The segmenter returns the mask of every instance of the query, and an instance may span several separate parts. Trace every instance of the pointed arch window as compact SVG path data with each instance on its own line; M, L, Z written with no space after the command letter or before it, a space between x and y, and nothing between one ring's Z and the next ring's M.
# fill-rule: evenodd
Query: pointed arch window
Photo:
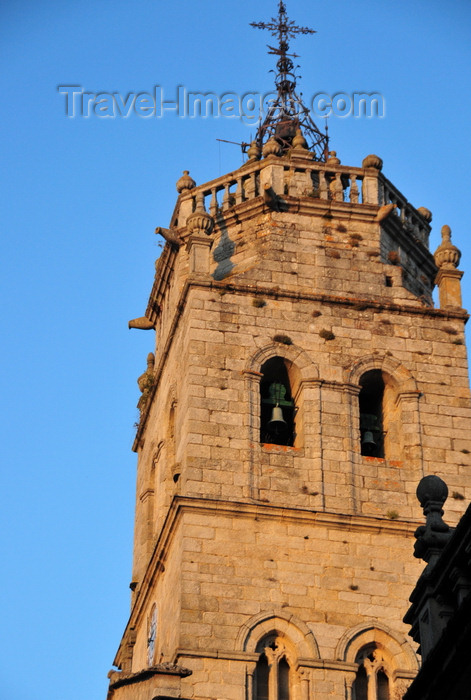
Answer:
M356 662L359 664L357 674L353 686L352 700L390 700L390 682L389 678L388 665L383 652L377 645L373 644L363 648L357 655Z
M254 695L253 700L291 700L292 696L293 677L292 656L284 639L274 633L265 637L257 646L257 651L261 652L256 665L254 681Z
M260 442L280 445L293 446L295 438L295 409L286 360L281 357L272 357L261 366L262 379L260 383Z

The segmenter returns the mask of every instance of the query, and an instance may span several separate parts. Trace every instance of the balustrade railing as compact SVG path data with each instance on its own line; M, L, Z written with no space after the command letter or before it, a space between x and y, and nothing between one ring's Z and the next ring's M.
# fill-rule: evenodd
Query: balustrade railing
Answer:
M350 168L342 165L314 162L296 162L289 164L269 160L272 162L259 161L245 166L235 173L229 173L193 189L187 192L182 200L181 212L185 218L201 205L216 219L237 205L255 198L263 194L264 187L269 186L282 201L284 196L302 197L354 204L382 205L392 203L396 205L393 215L398 217L407 231L425 245L428 246L429 227L417 211L381 173L361 168Z
M416 238L428 248L429 240L430 226L425 223L423 219L417 211L394 186L392 183L387 180L384 176L379 176L379 202L381 205L394 204L397 206L392 214L398 217L406 231Z

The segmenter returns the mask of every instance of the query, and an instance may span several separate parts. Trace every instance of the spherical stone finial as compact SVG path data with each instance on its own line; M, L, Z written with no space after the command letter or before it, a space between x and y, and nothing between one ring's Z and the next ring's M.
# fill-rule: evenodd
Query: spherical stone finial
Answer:
M441 230L442 242L438 247L434 254L435 263L439 269L452 269L457 268L461 258L461 252L451 241L451 229L448 225L444 225Z
M446 483L439 477L435 475L429 475L422 478L417 487L416 494L422 508L425 508L426 504L430 502L435 502L443 505L448 496L448 488Z
M363 159L362 164L362 168L373 168L381 172L383 165L383 160L378 156L374 154L370 154Z
M255 161L260 159L261 154L260 149L256 141L254 139L251 143L247 153L249 161Z
M308 150L308 145L306 140L302 132L301 128L298 127L292 142L294 149L299 150Z
M339 165L341 162L339 158L337 156L337 152L335 151L330 151L328 155L329 155L329 157L327 161L327 164L334 165Z
M188 170L184 170L182 175L179 179L176 184L176 188L179 194L183 192L188 191L192 189L196 186L196 182L191 177Z
M277 142L275 138L270 138L264 145L262 151L264 157L271 155L279 156L281 152L281 148L279 143Z
M429 224L432 220L432 213L428 208L424 207L419 207L417 210L426 221Z

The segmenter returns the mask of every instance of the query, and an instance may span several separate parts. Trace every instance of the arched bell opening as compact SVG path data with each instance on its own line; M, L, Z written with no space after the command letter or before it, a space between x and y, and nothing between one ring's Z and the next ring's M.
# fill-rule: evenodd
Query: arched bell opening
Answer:
M391 459L400 459L400 409L397 404L398 390L397 384L391 375L379 369L372 369L362 375L359 382L360 386L359 403L361 447L361 455Z
M385 384L381 370L375 369L367 372L360 378L360 384L361 388L359 396L361 451L361 455L384 458L384 431L383 404Z
M293 446L295 439L295 408L286 360L281 357L272 357L261 366L262 378L260 384L260 442L280 445Z

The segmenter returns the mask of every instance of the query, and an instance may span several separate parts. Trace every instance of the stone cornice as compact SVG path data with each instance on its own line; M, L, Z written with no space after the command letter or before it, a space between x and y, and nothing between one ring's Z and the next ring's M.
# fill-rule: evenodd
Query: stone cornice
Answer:
M274 220L279 220L281 226L283 222L283 214L299 214L311 217L323 217L327 215L331 218L356 221L374 222L379 206L377 205L317 199L306 197L296 197L289 195L279 195L279 201L280 211L275 212L267 205L262 196L247 200L225 211L215 218L214 232L217 233L226 230L231 226L249 220L253 221L255 217L270 213ZM179 235L184 237L185 228L179 230Z
M256 662L261 657L259 653L223 651L199 650L178 649L175 655L175 659L186 658L215 658L223 660L234 661ZM306 658L298 658L297 663L297 667L310 668L318 668L351 671L356 671L358 668L358 664L333 659L331 660Z
M145 316L155 324L160 312L161 304L165 295L170 277L173 272L174 264L178 251L167 242L156 264L156 269L153 286L150 294Z
M200 650L178 649L175 655L175 659L196 658L208 658L219 659L229 661L239 661L256 663L260 657L259 653L254 654L249 652L231 651L222 651ZM297 666L303 668L338 670L356 673L358 669L358 664L344 661L337 659L323 659L299 658L297 661ZM412 671L407 669L397 669L393 672L395 677L408 678L413 679L416 675L416 671Z

